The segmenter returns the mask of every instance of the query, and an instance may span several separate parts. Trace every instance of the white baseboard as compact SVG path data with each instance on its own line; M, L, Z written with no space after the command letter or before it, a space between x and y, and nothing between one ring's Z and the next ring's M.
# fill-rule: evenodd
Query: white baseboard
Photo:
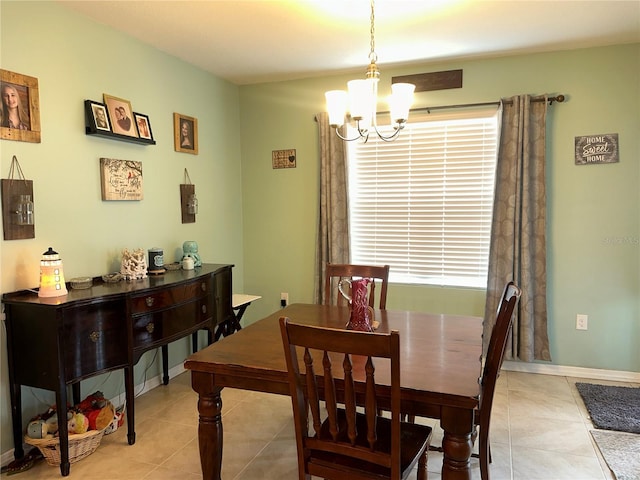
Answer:
M161 385L162 383L162 373L154 378L148 379L142 384L134 386L135 397L141 395ZM14 458L14 449L8 450L10 451L5 452L0 455L0 465L4 466L10 463ZM169 370L169 378L173 378L185 371L184 364L179 364ZM125 394L124 392L114 398L110 399L114 406L119 406L125 403Z
M502 369L510 371L572 377L588 379L603 380L634 383L640 383L640 372L621 371L589 368L548 364L531 363L514 361L504 361Z

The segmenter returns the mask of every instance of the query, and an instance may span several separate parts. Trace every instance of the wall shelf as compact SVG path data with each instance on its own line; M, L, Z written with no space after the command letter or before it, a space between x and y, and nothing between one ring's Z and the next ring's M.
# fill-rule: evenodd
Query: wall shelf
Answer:
M86 135L96 136L99 137L122 141L144 145L154 145L156 144L155 140L150 140L141 138L137 138L110 132L94 130L87 126L85 130Z
M97 129L94 121L91 105L99 103L91 100L85 100L85 131L86 135L95 136L108 139L121 141L143 145L155 145L156 141L152 139L148 139L119 134L111 131L101 130Z

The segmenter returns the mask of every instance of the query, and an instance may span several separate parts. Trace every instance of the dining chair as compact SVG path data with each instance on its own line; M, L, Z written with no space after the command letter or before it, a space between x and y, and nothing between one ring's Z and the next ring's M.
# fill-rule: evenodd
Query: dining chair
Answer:
M477 428L473 440L479 440L479 453L471 455L479 459L482 480L490 480L489 467L491 459L489 440L489 431L492 407L496 384L503 362L509 330L513 322L513 313L521 295L521 289L512 281L506 284L497 310L495 323L492 330L484 361L482 374L479 380L480 388L479 405L475 413L475 423ZM430 446L430 450L442 452L442 446ZM411 416L408 421L414 421Z
M502 365L506 349L509 331L513 323L513 314L521 294L521 289L511 280L505 287L497 311L495 323L492 330L487 349L482 375L480 379L480 395L477 415L478 419L476 423L479 429L478 437L479 445L479 461L482 480L489 480L490 476L489 469L489 463L491 462L489 440L489 435L491 414L496 385Z
M369 296L369 305L375 309L375 299L376 283L380 283L379 300L379 309L386 309L387 291L390 265L379 266L367 265L337 264L327 263L325 277L325 290L324 305L331 305L332 299L335 295L337 305L345 305L346 301L342 295L337 291L338 282L342 279L363 278L370 278L374 281L371 284Z
M311 475L330 480L359 480L406 479L417 464L417 479L427 479L427 454L432 431L429 426L400 422L400 344L398 332L375 333L335 329L292 323L289 318L280 317L280 327L287 365L296 437L299 480L311 480ZM378 416L378 403L383 401L388 408L390 399L391 418ZM321 396L323 396L325 410L321 412ZM380 385L376 383L376 373L382 381Z

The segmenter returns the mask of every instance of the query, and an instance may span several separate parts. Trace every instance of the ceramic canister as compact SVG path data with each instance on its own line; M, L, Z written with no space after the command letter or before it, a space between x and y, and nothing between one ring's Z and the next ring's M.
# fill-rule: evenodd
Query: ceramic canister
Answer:
M149 258L148 265L148 269L151 271L164 269L163 249L159 248L152 248L148 250Z

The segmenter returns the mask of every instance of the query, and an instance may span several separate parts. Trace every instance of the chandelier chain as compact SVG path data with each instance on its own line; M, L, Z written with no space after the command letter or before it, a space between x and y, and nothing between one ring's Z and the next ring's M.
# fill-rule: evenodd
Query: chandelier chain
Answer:
M377 55L375 52L375 21L374 4L374 0L371 0L370 5L371 9L370 20L370 51L369 58L371 62L376 63L377 61Z

